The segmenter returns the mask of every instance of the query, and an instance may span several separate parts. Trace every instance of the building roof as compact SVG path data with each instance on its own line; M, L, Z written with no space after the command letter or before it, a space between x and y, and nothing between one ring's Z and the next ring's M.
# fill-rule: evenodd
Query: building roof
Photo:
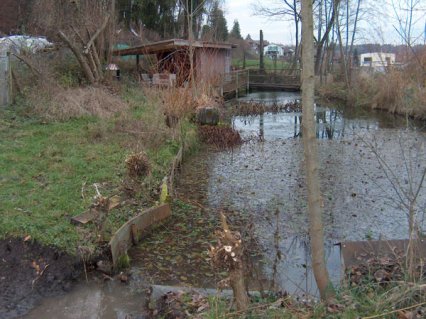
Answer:
M169 39L171 40L166 40L142 45L124 49L121 49L113 51L113 55L118 56L136 55L153 54L161 52L173 51L180 48L189 47L190 43L189 40L181 39ZM230 50L230 49L238 47L234 44L228 43L217 43L201 41L194 41L192 45L196 48L224 49Z

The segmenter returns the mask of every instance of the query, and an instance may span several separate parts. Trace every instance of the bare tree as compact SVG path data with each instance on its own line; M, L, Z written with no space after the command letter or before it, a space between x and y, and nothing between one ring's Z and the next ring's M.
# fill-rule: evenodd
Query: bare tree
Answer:
M276 2L278 3L275 6L265 5L259 2L253 6L255 14L267 17L274 18L283 19L287 21L293 21L295 29L294 33L295 35L295 58L297 59L299 53L300 33L300 22L301 18L300 13L300 0L281 0Z
M111 55L113 40L115 17L115 0L101 0L97 1L81 0L77 1L55 0L35 0L32 6L30 26L32 30L45 34L54 39L60 39L71 50L79 64L87 80L92 84L102 81L104 75L102 63L109 59Z
M313 6L311 0L302 0L302 43L303 47L302 56L302 78L303 134L304 154L308 193L309 229L312 257L312 266L316 282L323 300L329 299L334 293L325 263L324 242L324 232L322 220L322 204L319 181L318 164L318 151L316 135L314 112L314 88L315 84L314 71Z
M424 16L423 14L420 18L415 18L414 14L417 10L426 11L426 9L420 8L421 0L392 0L392 6L397 23L393 25L393 27L401 38L403 42L407 47L406 54L406 60L408 60L409 50L413 54L419 65L425 72L425 70L418 55L414 49L413 50L413 45L417 40L421 38L422 34L421 32L419 36L413 36L413 29L415 25L419 22L423 22Z

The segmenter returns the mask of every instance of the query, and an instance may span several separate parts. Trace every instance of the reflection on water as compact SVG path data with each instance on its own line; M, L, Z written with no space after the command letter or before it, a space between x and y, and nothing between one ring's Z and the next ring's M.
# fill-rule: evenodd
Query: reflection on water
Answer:
M364 240L368 238L382 238L391 239L406 238L408 230L406 216L401 202L395 201L395 193L376 157L366 142L373 144L391 169L404 185L409 180L418 181L419 173L426 166L425 130L415 128L414 124L384 113L352 113L347 110L334 109L321 105L316 105L317 134L319 147L321 190L323 195L327 261L329 272L336 283L340 278L340 263L339 250L335 243L350 240ZM233 119L233 125L245 137L253 136L258 137L231 151L216 153L206 156L209 168L207 184L200 188L207 188L204 205L214 208L226 207L249 214L254 222L258 239L265 251L265 273L272 277L277 253L274 242L274 234L276 227L275 210L279 210L280 240L278 246L283 258L278 261L277 281L280 287L292 293L306 292L315 294L316 290L310 264L309 242L307 236L307 207L302 142L300 138L301 113L267 113L262 115L246 117L238 116ZM267 103L284 103L299 98L295 93L277 92L271 93L263 92L246 96L244 100L265 99ZM426 209L426 192L421 193L418 200L418 218L422 228ZM404 165L408 160L413 171L410 177Z

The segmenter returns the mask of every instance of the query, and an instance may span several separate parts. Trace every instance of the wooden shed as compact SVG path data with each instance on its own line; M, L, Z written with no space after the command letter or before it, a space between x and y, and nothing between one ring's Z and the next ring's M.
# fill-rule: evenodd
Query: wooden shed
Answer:
M165 73L176 74L177 85L181 85L190 79L190 41L182 39L171 39L118 50L113 51L113 56L136 56L136 67L140 72L140 67L139 63L141 55L156 55L156 60L155 71L159 73ZM195 41L192 43L194 63L193 61L195 80L207 82L218 80L224 75L231 71L231 50L237 46L229 43L216 43L200 41Z

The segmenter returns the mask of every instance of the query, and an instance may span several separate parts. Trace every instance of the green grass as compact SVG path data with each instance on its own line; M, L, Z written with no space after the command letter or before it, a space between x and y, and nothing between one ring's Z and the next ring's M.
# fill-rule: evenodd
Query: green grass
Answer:
M53 123L45 124L35 121L21 119L2 123L0 130L0 191L1 211L0 237L29 235L34 239L46 244L57 246L66 249L76 246L79 238L75 226L70 225L69 218L80 213L88 206L87 199L83 200L81 196L82 183L89 185L96 183L117 183L119 179L117 174L123 161L123 153L118 143L92 143L87 135L90 125L99 121L93 118L85 118L62 123Z
M372 316L377 316L377 318L395 319L402 318L398 313L399 309L406 309L407 318L411 315L416 313L417 309L425 308L426 296L423 286L419 283L416 284L399 282L390 283L386 286L371 282L366 281L358 286L350 287L340 287L336 292L336 298L331 303L327 304L320 302L308 305L309 306L296 302L293 297L289 296L282 298L277 304L277 298L273 297L257 300L253 298L249 307L249 311L244 315L229 309L229 301L216 297L209 298L209 309L203 314L203 318L215 319L222 318L286 318L290 319L307 318L318 319L322 318L337 319L354 319ZM283 300L286 306L280 306Z
M133 151L131 144L141 144L136 138L114 130L116 118L105 120L89 117L75 119L64 122L55 122L47 123L39 118L24 116L16 109L0 110L0 238L31 236L32 240L56 247L75 254L77 246L93 244L94 226L87 226L81 230L70 223L70 218L83 212L89 207L95 194L93 184L98 182L103 197L122 192L122 182L126 174L125 157ZM170 138L171 134L165 134L158 145L138 146L146 151L150 161L152 174L144 181L139 181L149 189L157 187L168 171L171 163L178 150L178 143ZM148 105L140 94L130 91L126 97L133 107L127 116L133 119L141 119L154 116L156 105ZM129 217L135 214L140 207L133 207L121 209L111 215L107 221L109 232L114 231Z
M259 59L246 59L246 68L251 69L258 69L259 67ZM264 57L264 63L265 69L270 70L271 70L275 69L274 61L268 57ZM276 65L277 69L281 69L290 68L291 66L288 62L280 60L277 60ZM239 68L243 68L243 60L241 59L233 59L232 64L232 66Z

